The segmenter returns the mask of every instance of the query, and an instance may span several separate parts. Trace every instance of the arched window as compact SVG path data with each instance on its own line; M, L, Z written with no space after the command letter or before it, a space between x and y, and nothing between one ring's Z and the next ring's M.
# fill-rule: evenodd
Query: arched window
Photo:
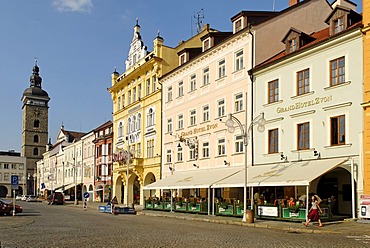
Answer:
M37 118L35 121L34 119L34 128L39 128L40 124L40 122Z
M152 108L150 108L147 116L147 125L148 127L154 125L154 112Z
M132 129L131 131L131 120L129 117L128 122L127 129L127 133L131 133Z
M39 153L38 148L34 148L33 151L33 155L39 155Z
M123 126L122 122L119 123L118 132L118 137L122 137L123 135Z
M136 129L138 131L142 130L141 129L141 115L140 112L137 116Z
M132 126L131 129L133 130L131 131L136 131L136 116L134 116L133 119L132 124L131 122Z
M39 136L38 135L34 135L34 143L39 143Z

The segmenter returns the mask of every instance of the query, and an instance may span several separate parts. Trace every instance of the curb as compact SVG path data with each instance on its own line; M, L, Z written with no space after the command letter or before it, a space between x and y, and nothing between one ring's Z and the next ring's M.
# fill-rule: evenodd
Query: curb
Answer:
M282 231L293 233L303 233L326 234L344 234L341 232L334 231L328 230L323 230L313 229L309 227L302 228L292 227L283 227L274 226L266 224L252 223L245 223L240 221L224 220L213 219L205 218L197 218L184 216L172 215L168 215L157 213L150 213L142 211L138 212L137 211L137 215L143 215L157 217L162 217L179 219L183 220L196 221L208 222L212 223L223 224L235 225L249 227L259 228L264 229L268 229Z

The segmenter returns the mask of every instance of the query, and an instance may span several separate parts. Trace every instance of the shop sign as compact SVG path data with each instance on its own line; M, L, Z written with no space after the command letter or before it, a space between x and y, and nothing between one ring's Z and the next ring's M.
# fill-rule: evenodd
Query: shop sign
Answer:
M205 132L213 129L217 129L218 128L218 124L216 123L217 124L212 124L204 126L199 128L195 128L191 130L184 132L181 133L181 136L186 136L193 135L199 133Z
M278 207L272 206L258 206L258 215L261 216L278 217Z
M360 218L370 218L370 195L360 195Z
M333 99L332 95L325 97L317 97L308 101L298 102L289 106L283 107L278 107L276 111L278 112L276 113L282 113L295 110L302 109L308 107L309 107L327 102L332 101Z

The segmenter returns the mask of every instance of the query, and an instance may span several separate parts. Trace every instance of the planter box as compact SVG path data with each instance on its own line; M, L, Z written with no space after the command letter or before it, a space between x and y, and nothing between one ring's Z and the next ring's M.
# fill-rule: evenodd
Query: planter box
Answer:
M145 208L148 209L153 209L153 204L151 203L145 203Z
M163 209L163 206L161 202L159 203L155 203L154 205L154 209Z
M182 203L181 205L176 204L176 210L182 211L186 211L187 210L186 207L186 203Z
M218 209L218 214L225 215L232 215L234 214L233 205L228 205L227 208L223 206L220 206L219 204Z
M171 210L171 202L164 202L163 209L167 210ZM172 209L174 210L175 208L174 202L173 205Z
M285 208L283 208L282 211L282 216L283 218L298 219L305 219L306 217L306 210L304 209L299 209L299 211L297 212L290 211L289 209Z
M193 204L188 204L188 211L195 212L200 212L200 204L196 204L194 207Z

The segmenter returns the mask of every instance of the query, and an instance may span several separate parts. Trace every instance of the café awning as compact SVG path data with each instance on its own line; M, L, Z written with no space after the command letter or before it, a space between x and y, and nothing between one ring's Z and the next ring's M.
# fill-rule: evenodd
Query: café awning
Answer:
M349 158L336 158L332 159L320 159L305 161L298 161L287 163L283 163L264 165L256 165L248 168L247 172L248 176L247 185L248 187L271 186L308 186L312 181L330 171L343 164L349 160ZM244 178L245 176L244 169L213 184L211 188L241 187L244 187Z
M144 190L165 189L180 189L203 188L209 188L214 183L232 175L243 170L243 167L228 167L224 168L219 168L199 169L188 171L175 172L171 175L167 177L148 185L143 188Z

